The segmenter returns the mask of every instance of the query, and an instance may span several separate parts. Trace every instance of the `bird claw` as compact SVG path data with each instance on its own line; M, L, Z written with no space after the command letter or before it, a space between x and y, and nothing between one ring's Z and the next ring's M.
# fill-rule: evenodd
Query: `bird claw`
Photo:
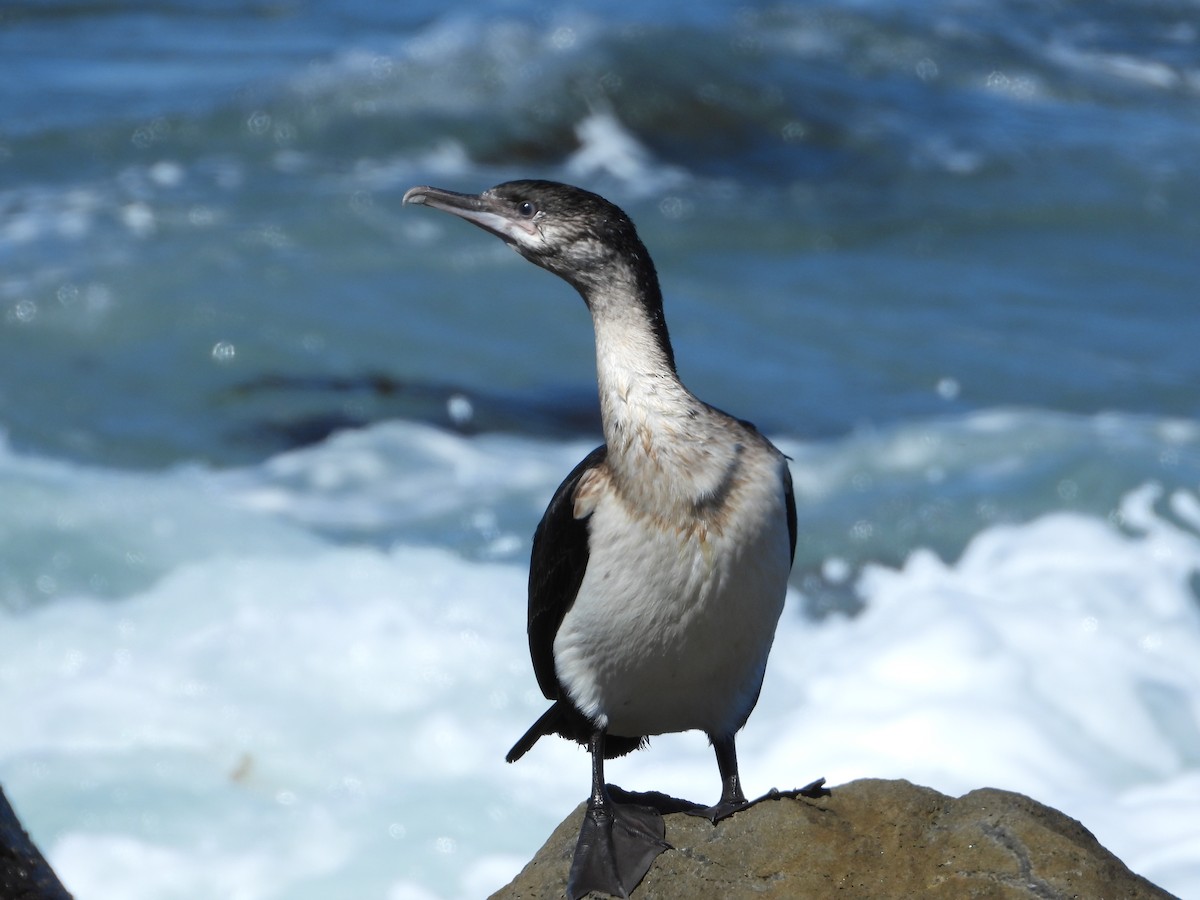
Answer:
M814 799L831 796L831 790L825 786L825 778L821 777L803 787L781 791L773 787L766 793L751 803L756 803L766 800L773 800L786 797L795 799L801 797Z
M732 800L723 800L710 807L700 807L684 810L688 814L705 818L715 824L763 801L804 797L813 799L831 795L830 790L824 786L826 780L822 777L803 787L781 791L772 787L767 793L753 800L740 799Z

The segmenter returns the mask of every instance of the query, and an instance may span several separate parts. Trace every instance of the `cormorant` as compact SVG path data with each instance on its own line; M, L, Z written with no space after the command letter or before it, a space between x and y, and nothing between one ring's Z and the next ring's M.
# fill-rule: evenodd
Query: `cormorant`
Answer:
M665 848L662 816L653 808L613 801L603 775L604 760L640 748L651 734L703 730L714 747L723 788L717 804L699 811L715 822L750 805L740 785L734 738L755 706L784 599L796 541L796 510L786 458L751 425L702 402L683 385L677 374L654 264L627 214L597 194L551 181L510 181L476 195L415 186L403 200L454 214L499 237L526 259L564 279L582 295L593 320L604 444L588 455L559 486L534 534L529 582L528 639L538 686L552 704L510 751L507 760L518 760L543 735L557 734L590 747L593 783L567 886L571 899L595 889L626 897Z

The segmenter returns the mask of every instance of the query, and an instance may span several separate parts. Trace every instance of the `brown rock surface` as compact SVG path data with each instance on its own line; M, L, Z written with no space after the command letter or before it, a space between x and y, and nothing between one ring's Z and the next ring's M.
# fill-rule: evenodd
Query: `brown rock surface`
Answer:
M633 896L634 900L781 898L1015 898L1107 900L1118 898L1169 898L1173 896L1133 873L1103 846L1080 823L1021 794L982 788L956 799L905 781L861 780L834 788L828 797L766 801L716 825L681 813L666 815L666 838L675 848L660 855ZM583 809L582 803L560 826L514 881L493 895L492 900L529 900L562 897Z

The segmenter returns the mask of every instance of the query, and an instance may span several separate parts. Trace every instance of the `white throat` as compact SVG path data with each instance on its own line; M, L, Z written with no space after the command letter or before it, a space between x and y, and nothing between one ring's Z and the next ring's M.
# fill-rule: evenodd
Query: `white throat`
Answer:
M730 430L732 420L698 400L679 380L640 303L616 303L593 310L596 343L597 371L603 427L608 450L608 461L619 487L635 504L665 514L682 506L694 512L696 506L720 494L737 467L741 450L739 429Z

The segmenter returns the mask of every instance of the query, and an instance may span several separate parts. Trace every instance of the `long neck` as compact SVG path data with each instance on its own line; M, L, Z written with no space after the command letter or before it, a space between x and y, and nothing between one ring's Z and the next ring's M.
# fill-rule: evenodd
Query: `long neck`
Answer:
M699 403L684 387L677 376L673 354L662 312L661 294L651 266L648 275L634 266L623 264L612 268L605 279L584 294L594 324L598 379L603 426L610 453L621 454L636 435L643 443L672 420L687 416Z
M687 517L724 496L740 466L741 438L730 430L730 419L700 401L681 383L675 371L670 345L661 322L661 306L658 317L633 294L612 290L590 298L596 340L597 370L603 427L608 450L607 462L617 488L630 503L655 514Z
M677 376L655 282L650 298L636 287L637 281L624 273L585 295L592 313L595 332L598 381L603 425L608 451L607 460L618 487L630 502L659 513L673 508L693 512L698 506L720 496L738 469L741 446L737 435L731 435L728 417L705 405L684 387Z
M619 452L637 435L644 444L676 421L683 421L700 404L681 383L674 369L669 351L655 332L652 323L641 309L625 307L601 314L593 314L596 343L597 375L604 433L611 452Z

